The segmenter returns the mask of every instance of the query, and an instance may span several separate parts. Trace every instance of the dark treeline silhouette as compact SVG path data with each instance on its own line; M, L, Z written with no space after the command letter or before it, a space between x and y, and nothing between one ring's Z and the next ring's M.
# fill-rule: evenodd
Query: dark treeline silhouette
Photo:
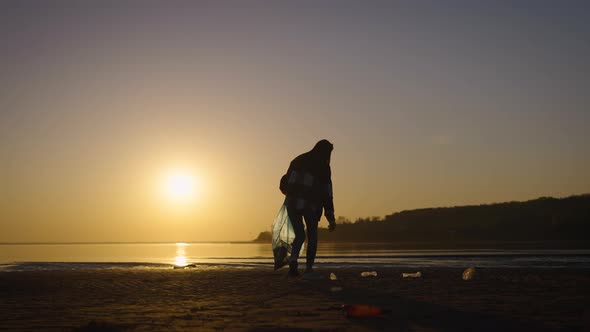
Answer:
M511 202L479 205L420 209L403 211L382 217L360 218L353 222L343 217L339 217L337 230L331 233L324 228L320 229L321 242L389 243L402 249L457 248L543 248L548 249L571 248L590 248L588 237L590 233L590 194L557 199L549 197L544 197L524 202ZM270 232L262 232L255 242L270 242Z

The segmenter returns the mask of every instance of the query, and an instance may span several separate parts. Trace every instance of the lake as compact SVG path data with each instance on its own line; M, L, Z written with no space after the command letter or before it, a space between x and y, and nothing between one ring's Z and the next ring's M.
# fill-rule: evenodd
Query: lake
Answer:
M119 243L113 244L77 243L75 244L0 244L0 271L76 268L107 268L126 267L149 268L168 268L190 264L213 265L228 265L249 267L256 266L272 266L272 252L270 244L248 243ZM318 248L318 256L316 260L318 266L364 266L368 267L387 266L396 266L412 268L429 267L460 267L473 266L489 268L499 267L510 268L590 268L590 250L398 250L387 244L363 243L321 243Z

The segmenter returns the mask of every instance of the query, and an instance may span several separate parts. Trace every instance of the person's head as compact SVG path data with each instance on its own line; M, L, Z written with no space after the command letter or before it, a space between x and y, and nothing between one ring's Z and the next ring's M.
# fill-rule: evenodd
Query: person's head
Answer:
M328 141L329 140L323 139L318 142L317 142L312 150L312 152L320 162L324 162L328 164L330 163L331 151L332 153L333 148L333 144Z

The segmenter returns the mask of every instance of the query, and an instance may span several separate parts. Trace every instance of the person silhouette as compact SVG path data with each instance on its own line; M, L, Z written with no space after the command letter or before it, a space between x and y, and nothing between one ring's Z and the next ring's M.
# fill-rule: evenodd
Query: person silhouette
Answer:
M319 274L313 271L313 267L317 250L318 232L318 225L322 215L322 209L329 224L329 230L333 231L336 226L334 212L333 196L331 176L330 160L334 145L327 140L323 139L316 143L312 150L298 156L291 162L287 172L280 180L280 189L286 196L284 203L295 232L295 237L292 247L292 251L289 261L289 276L298 276L298 256L305 239L306 233L304 229L303 220L305 220L308 241L306 257L306 267L304 278L309 279L322 278Z

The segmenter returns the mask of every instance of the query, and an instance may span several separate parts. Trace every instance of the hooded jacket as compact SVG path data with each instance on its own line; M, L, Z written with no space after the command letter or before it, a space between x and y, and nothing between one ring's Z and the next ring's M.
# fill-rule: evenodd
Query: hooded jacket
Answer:
M334 213L333 196L331 176L330 159L333 146L328 140L321 140L316 144L312 150L298 156L291 162L287 172L281 179L280 186L281 191L286 195L285 203L289 209L294 210L307 215L311 215L319 220L321 217L323 208L325 216L329 220L334 220Z

